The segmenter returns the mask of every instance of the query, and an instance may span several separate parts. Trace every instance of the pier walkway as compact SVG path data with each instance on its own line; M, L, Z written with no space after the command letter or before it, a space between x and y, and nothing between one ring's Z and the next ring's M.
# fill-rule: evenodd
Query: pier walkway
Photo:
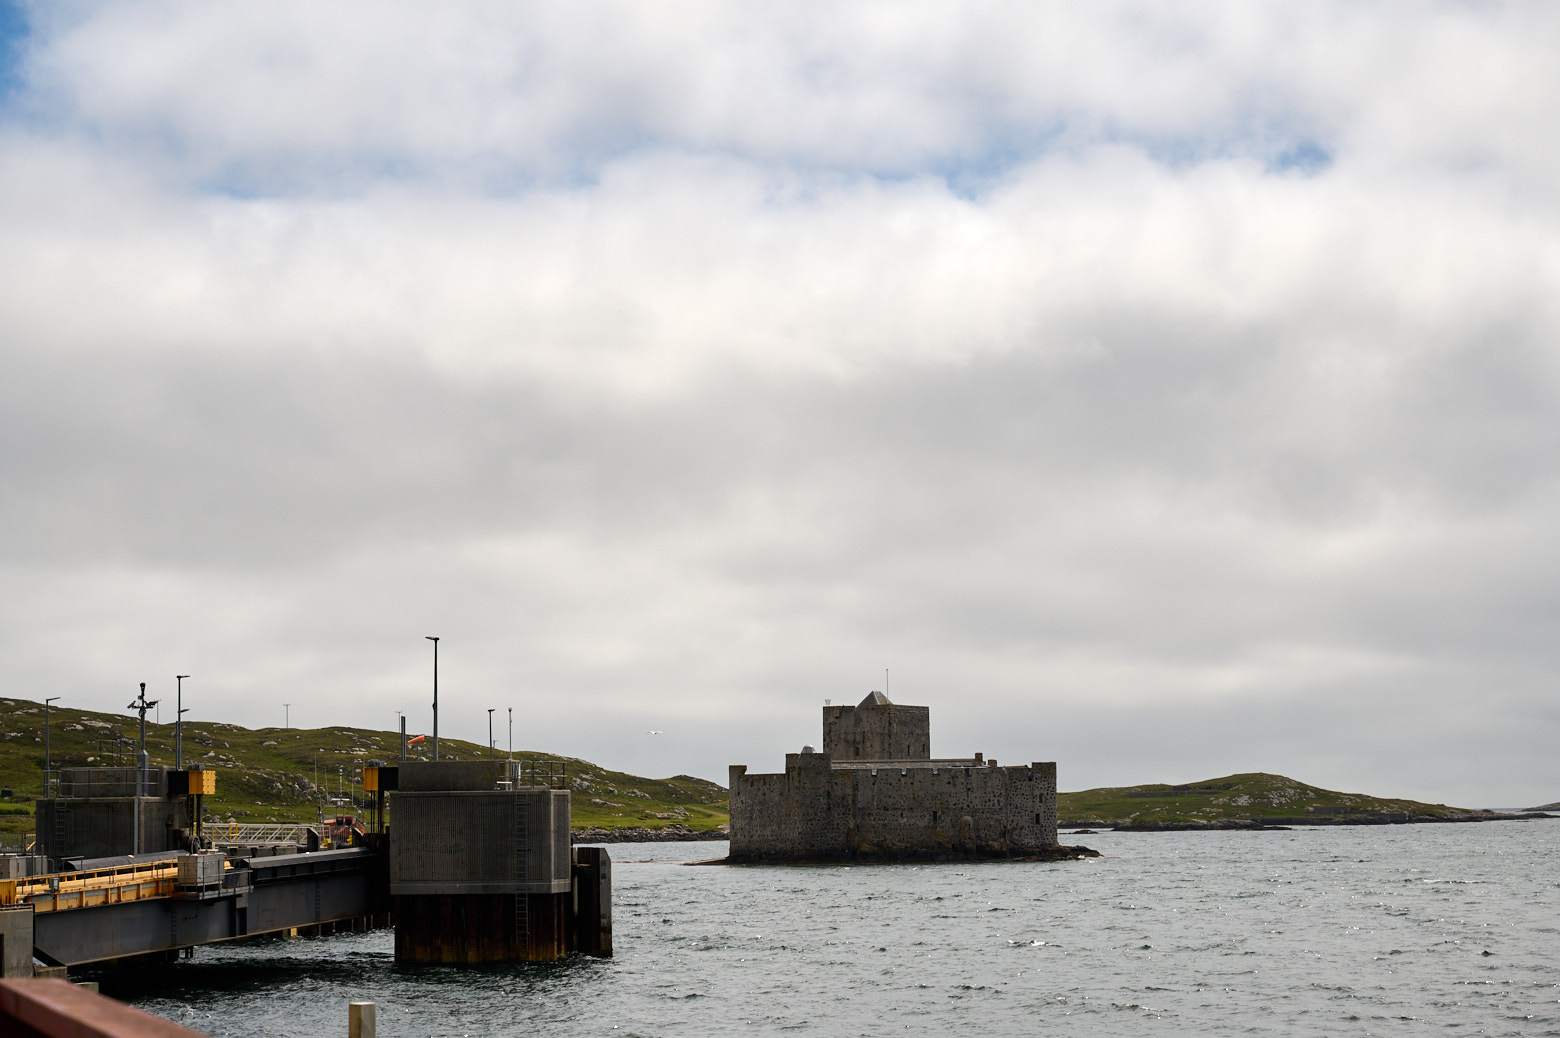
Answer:
M174 954L197 945L253 935L332 924L350 924L356 929L386 923L390 906L386 854L377 846L241 859L225 859L221 854L183 855L82 872L57 873L0 883L0 936L6 945L31 945L34 955L53 966L71 966L144 955Z

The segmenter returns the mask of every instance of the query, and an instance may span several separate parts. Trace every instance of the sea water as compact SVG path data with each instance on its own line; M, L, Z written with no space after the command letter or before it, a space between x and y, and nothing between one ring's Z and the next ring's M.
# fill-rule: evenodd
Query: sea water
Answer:
M380 1036L958 1035L1557 1035L1560 1030L1560 820L1478 824L1316 828L1266 832L1110 833L1065 838L1101 850L1101 858L1067 862L805 867L690 866L683 863L725 853L718 843L613 845L615 958L470 970L396 966L391 931L318 938L269 939L197 950L193 959L155 971L104 975L104 991L212 1036L346 1035L348 1002L375 1001Z

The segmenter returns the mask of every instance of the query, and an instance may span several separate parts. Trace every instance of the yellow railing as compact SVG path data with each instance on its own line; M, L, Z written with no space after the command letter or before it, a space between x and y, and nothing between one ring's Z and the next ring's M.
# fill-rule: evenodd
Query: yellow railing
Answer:
M173 895L178 876L177 859L170 859L84 872L62 873L0 881L0 904L32 903L37 913L76 909Z

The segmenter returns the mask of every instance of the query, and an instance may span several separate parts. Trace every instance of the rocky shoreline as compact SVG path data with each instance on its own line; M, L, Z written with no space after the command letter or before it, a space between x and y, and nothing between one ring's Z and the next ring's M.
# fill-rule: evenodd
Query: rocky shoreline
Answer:
M1383 825L1484 822L1547 819L1557 816L1540 812L1504 813L1482 811L1451 815L1435 815L1406 812L1374 812L1345 815L1317 816L1285 816L1254 819L1224 819L1205 821L1151 821L1116 823L1100 820L1088 820L1066 823L1058 827L1069 830L1106 830L1122 832L1213 831L1271 831L1305 827L1351 825Z
M731 857L687 863L697 865L851 865L921 863L1018 862L1045 862L1066 861L1101 856L1099 851L1083 846L1054 845L1013 854L943 853L895 853L850 854L824 857L806 856L755 855L738 858Z
M571 843L576 844L603 844L616 843L717 841L729 839L729 832L724 829L695 830L682 823L675 823L659 828L635 827L606 828L600 827L576 828L571 833Z

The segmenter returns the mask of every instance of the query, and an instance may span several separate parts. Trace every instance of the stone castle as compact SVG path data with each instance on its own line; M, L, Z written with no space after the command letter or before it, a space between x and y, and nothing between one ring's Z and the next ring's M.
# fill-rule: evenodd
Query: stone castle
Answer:
M857 706L824 706L822 750L787 754L785 773L748 775L745 764L730 767L730 860L734 862L876 860L943 860L1018 857L1054 857L1070 849L1057 847L1056 765L1050 761L1003 768L977 754L967 759L935 759L930 756L929 708L893 704L881 692L872 692Z

